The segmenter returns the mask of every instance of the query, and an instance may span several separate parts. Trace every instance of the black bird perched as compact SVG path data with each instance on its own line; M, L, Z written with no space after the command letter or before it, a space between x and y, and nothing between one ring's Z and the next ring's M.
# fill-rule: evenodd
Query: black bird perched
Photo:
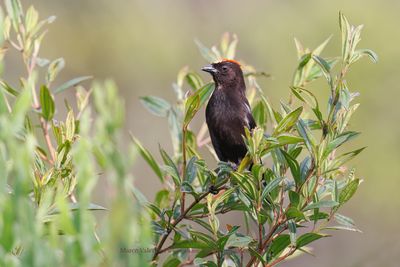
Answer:
M223 60L223 61L203 67L202 70L211 74L215 83L215 89L206 107L206 121L209 131L212 143L218 157L221 161L230 162L238 165L247 152L247 149L243 139L245 132L245 127L251 130L257 126L252 115L248 101L245 94L246 86L240 64L233 60Z

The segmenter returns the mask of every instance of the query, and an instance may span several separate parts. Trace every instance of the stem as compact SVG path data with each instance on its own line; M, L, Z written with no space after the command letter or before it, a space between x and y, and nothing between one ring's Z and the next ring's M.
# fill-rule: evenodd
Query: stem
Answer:
M263 252L267 246L272 240L276 230L283 224L285 223L285 221L281 222L279 218L278 218L277 222L273 225L261 246L260 250L260 254L261 256ZM255 266L258 261L256 257L257 256L252 256L250 260L247 264L246 267L251 267L253 264L254 262Z
M333 119L334 112L336 104L338 100L337 93L339 87L343 81L344 78L348 70L349 65L347 64L343 66L342 65L342 69L338 77L335 85L331 87L331 99L332 99L328 116L326 124L328 128L329 127ZM324 132L323 133L322 139L326 138L327 132L328 131Z
M51 157L51 161L50 159L51 164L54 164L55 160L55 150L52 144L50 136L48 130L48 122L47 122L42 118L40 118L41 127L44 135L45 141L49 151Z
M262 229L263 227L261 223L259 223L258 226L258 233L259 237L258 235L259 243L259 252L261 252L263 242L262 233Z
M186 136L187 128L184 124L182 131L182 156L183 160L182 169L182 183L185 178L186 174L186 166L187 162L186 147ZM181 213L182 215L185 209L185 192L182 192L181 201Z

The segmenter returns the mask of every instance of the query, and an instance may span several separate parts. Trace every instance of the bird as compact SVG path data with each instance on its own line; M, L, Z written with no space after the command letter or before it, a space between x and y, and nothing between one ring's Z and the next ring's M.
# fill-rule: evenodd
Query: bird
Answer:
M246 94L246 86L241 66L236 60L225 59L219 62L213 63L202 68L201 70L211 74L215 85L215 89L210 98L206 107L206 112L205 116L212 144L219 160L225 162L231 163L235 166L239 165L241 161L247 153L247 148L244 141L245 132L245 128L252 130L256 127L256 123L252 115L250 106Z

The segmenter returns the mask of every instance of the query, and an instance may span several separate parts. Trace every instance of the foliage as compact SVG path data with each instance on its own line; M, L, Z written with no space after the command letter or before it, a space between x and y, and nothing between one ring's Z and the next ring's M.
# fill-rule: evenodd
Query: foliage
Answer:
M197 265L212 266L252 266L261 263L265 266L275 266L293 254L308 253L310 244L331 234L331 230L359 231L351 218L337 212L354 195L362 180L355 175L354 169L347 170L346 164L364 149L349 151L345 148L348 142L360 134L350 129L349 120L359 105L352 102L358 94L350 91L345 78L351 66L363 56L367 56L375 63L378 58L372 50L358 48L362 26L351 26L344 15L340 13L339 18L342 39L342 52L340 57L326 58L320 55L330 39L330 37L314 50L306 49L296 38L295 42L298 54L298 65L295 70L288 101L281 101L280 106L276 107L270 103L257 82L258 77L267 75L242 62L242 67L248 82L248 96L258 127L244 137L249 152L236 169L226 162L219 162L216 170L208 167L199 149L205 145L214 156L208 137L205 123L197 134L189 127L191 121L207 100L214 88L213 83L205 83L197 72L184 68L179 72L177 82L172 85L178 99L175 105L154 96L142 97L142 103L151 113L168 119L174 150L172 157L160 146L162 163L156 162L155 157L134 138L137 148L162 182L163 187L156 195L155 201L147 204L151 216L155 240L154 264L163 262L163 266ZM219 47L214 46L210 49L196 41L202 56L209 62L215 62L225 58L234 59L238 38L225 33ZM307 87L311 82L320 78L325 79L330 93L326 113L321 108L320 101ZM240 229L240 225L221 226L220 219L223 214L234 211L242 213L247 229ZM171 253L165 258L159 256L167 251ZM188 92L183 92L186 86L190 88Z
M88 90L79 84L91 76L78 77L57 86L57 77L65 64L62 58L51 61L40 57L40 47L46 33L46 25L54 21L54 16L40 21L37 11L31 6L25 12L18 0L4 0L6 15L1 12L0 22L2 37L1 60L9 50L14 49L20 52L26 71L15 86L1 78L0 83L0 184L0 266L144 266L150 259L150 253L128 253L131 249L151 247L151 230L148 226L149 218L144 212L139 200L132 198L132 178L130 173L134 146L121 153L122 147L119 141L124 120L123 106L113 82L95 83ZM100 172L107 182L107 208L91 203L92 193L99 179ZM60 93L66 90L75 90L77 96L72 106L65 100L66 106L56 104L62 99ZM92 213L97 210L107 214L99 219ZM93 94L93 109L89 104Z
M335 58L323 58L321 53L328 40L312 51L304 48L296 39L299 61L295 71L288 102L282 101L278 108L270 104L257 82L257 78L268 75L247 64L242 65L248 84L248 96L258 127L244 136L249 152L237 168L220 161L216 170L209 167L200 152L200 147L207 147L211 155L215 154L210 144L205 123L197 134L190 127L191 121L206 103L214 88L213 83L205 83L197 72L183 67L173 87L178 99L174 105L156 96L143 97L141 101L152 113L168 120L173 148L173 156L160 147L161 164L135 137L129 147L120 143L124 121L123 103L113 82L95 83L88 90L80 84L92 77L84 75L58 85L57 77L65 64L63 59L48 60L39 56L41 44L46 34L46 26L54 21L54 16L40 21L37 11L32 7L24 11L19 0L4 0L4 13L0 12L0 28L2 32L0 55L2 70L4 57L11 48L20 53L26 71L15 86L1 77L0 82L0 259L0 266L141 266L161 264L165 266L191 265L220 266L224 265L249 266L261 263L267 266L275 266L296 252L309 253L309 244L329 235L330 230L359 231L350 218L337 212L354 195L361 181L352 169L347 171L346 163L359 154L363 148L351 151L343 147L360 133L349 130L349 120L359 105L351 103L357 95L348 89L345 77L351 65L366 55L376 62L377 56L370 50L356 48L360 40L361 26L355 27L340 13L340 26L342 34L342 56ZM136 150L147 162L163 185L153 202L149 202L133 185L130 171L134 154ZM197 41L201 54L209 62L235 57L238 38L225 33L219 47L208 48ZM320 102L306 86L317 78L325 78L330 93L327 112L322 112ZM100 176L105 179L107 187L107 209L90 201ZM223 214L236 211L243 214L246 230L235 224L221 226L220 219ZM76 94L73 105L65 100L65 108L58 104L65 90L74 90ZM168 250L169 256L161 257Z

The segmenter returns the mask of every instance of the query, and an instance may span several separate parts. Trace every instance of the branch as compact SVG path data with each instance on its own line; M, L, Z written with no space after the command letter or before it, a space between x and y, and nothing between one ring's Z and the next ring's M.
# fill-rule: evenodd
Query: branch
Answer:
M182 167L182 181L185 179L186 173L187 155L186 154L186 137L187 127L185 126L183 126L182 131L182 156L183 160ZM181 201L181 213L182 215L185 209L185 192L182 192Z
M260 249L260 251L261 255L269 243L273 240L273 236L274 236L276 230L287 221L280 221L279 217L275 225L273 225L265 239ZM257 261L257 260L256 256L252 256L246 267L251 267L253 263L256 263ZM285 229L281 230L282 231L286 230Z
M162 252L166 251L166 250L162 248L168 237L174 228L183 220L193 207L206 197L211 192L206 192L201 195L192 202L174 222L169 226L168 227L167 232L163 237L158 244L156 248L153 256L152 261L155 261L158 255ZM228 180L229 179L224 179L221 183L217 188L216 190L219 191Z

